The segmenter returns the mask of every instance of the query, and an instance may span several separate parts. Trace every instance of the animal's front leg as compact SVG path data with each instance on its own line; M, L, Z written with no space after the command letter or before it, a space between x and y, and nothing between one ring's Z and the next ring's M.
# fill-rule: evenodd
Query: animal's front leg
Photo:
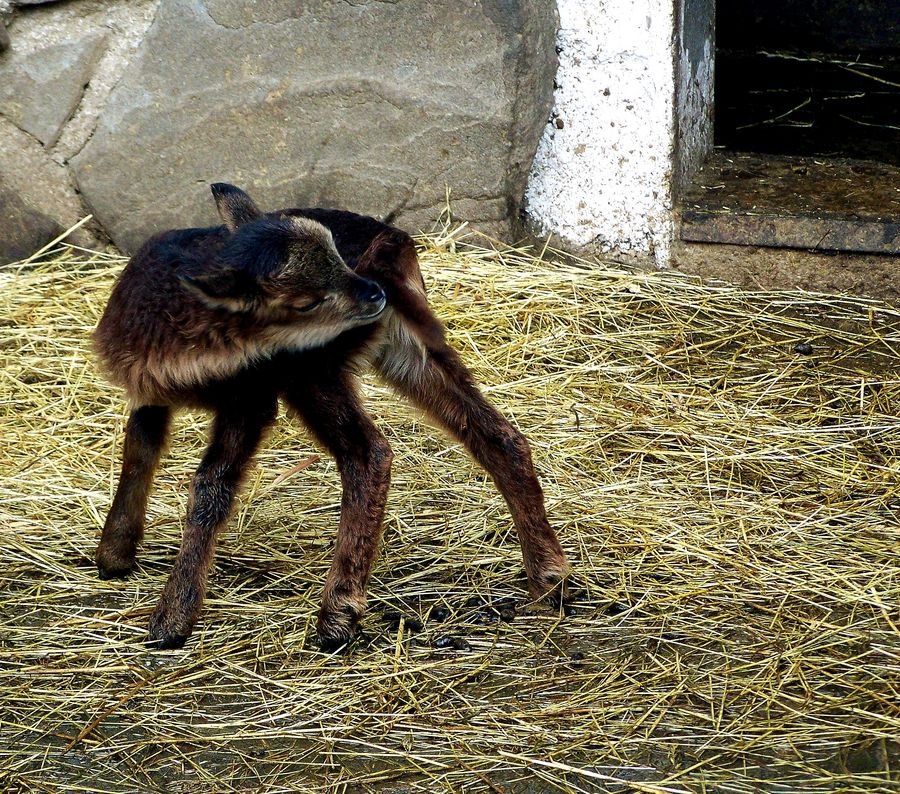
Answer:
M351 377L344 372L318 378L315 385L293 390L287 394L288 401L323 445L334 455L340 471L343 488L340 522L332 566L326 580L317 626L320 644L324 650L335 650L352 640L365 609L367 585L379 545L390 477L392 453L388 444L361 406Z
M234 499L248 464L265 430L275 417L276 404L273 398L271 404L237 407L217 413L213 426L212 438L201 463L192 480L190 499L181 548L160 600L150 619L150 639L158 648L177 648L182 646L190 635L198 617L204 600L208 573L212 562L217 534L228 519Z
M127 575L134 565L137 547L143 536L147 503L153 474L165 444L170 418L170 409L164 406L144 406L133 411L126 426L121 474L112 505L104 525L101 540L95 553L100 578L105 579Z

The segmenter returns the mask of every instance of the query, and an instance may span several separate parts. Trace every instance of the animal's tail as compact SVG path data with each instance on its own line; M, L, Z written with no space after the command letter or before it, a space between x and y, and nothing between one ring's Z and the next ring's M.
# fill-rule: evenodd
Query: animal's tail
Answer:
M357 268L358 273L376 280L384 289L388 303L403 319L409 331L432 353L439 354L446 350L445 331L443 325L429 307L413 240L408 234L396 229L390 229L379 234L360 258Z

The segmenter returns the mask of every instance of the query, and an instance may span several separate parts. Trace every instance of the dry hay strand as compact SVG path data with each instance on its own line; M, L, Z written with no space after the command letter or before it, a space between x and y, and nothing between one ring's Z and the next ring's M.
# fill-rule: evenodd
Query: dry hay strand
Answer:
M4 439L0 472L0 776L13 791L422 791L895 792L900 778L900 562L897 550L900 460L900 313L876 301L789 292L749 293L668 273L636 274L554 253L486 247L448 232L422 240L422 263L434 304L489 395L531 438L552 518L574 562L582 595L569 616L527 603L517 545L503 500L462 451L371 380L365 384L370 406L397 453L382 556L374 572L364 638L344 657L317 652L312 624L329 559L340 499L336 470L301 427L282 421L262 453L220 545L202 623L183 652L151 652L143 647L147 618L177 550L189 476L204 444L205 417L182 415L154 492L139 569L126 581L99 581L91 559L115 480L124 417L122 396L98 379L87 341L123 259L57 246L44 262L3 271L0 339ZM458 638L458 648L433 647L444 635Z

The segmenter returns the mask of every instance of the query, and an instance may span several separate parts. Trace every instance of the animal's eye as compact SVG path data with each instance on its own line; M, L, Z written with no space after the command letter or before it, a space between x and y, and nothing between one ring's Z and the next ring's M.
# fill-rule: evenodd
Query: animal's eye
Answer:
M293 306L292 309L299 313L306 313L316 308L320 305L325 302L326 298L321 298L312 301L304 305L300 306Z

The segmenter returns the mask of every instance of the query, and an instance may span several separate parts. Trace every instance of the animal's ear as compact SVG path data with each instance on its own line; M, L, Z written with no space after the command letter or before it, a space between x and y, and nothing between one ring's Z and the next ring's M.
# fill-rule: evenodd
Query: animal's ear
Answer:
M179 277L179 281L184 288L196 295L210 307L224 309L234 312L245 312L251 309L254 301L259 292L256 282L248 273L231 268L224 268L211 273Z
M240 226L257 219L263 214L247 193L232 185L225 183L215 183L210 186L220 217L230 231L234 231Z
M407 253L407 246L415 250L410 239L402 232L391 230L387 230L376 236L360 257L357 272L368 272L374 275L393 274L401 265L398 261L402 254Z

